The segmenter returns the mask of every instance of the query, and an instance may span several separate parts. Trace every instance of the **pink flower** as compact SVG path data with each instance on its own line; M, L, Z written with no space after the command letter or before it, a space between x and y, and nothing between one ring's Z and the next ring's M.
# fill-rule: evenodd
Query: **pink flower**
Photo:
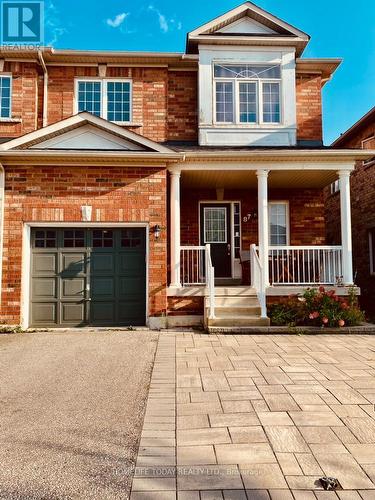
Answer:
M320 293L324 293L325 291L325 290L324 286L319 286L319 289L318 289Z
M315 319L319 318L319 313L318 311L314 311L312 314L313 319Z
M309 315L309 319L313 320L315 318L313 313L310 313Z
M323 324L328 324L329 320L327 317L323 317L322 320Z
M339 327L344 327L345 323L346 322L342 319L341 318L338 322Z

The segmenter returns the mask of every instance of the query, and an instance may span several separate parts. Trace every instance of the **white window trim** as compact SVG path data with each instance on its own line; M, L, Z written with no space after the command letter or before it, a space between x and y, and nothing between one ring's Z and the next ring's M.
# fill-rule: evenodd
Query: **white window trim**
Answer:
M374 232L375 235L375 229L374 227L369 229L369 234L368 232L369 240L369 259L370 275L375 276L375 271L374 260L375 256L373 254L373 236L372 232Z
M273 79L249 78L239 78L215 77L215 65L226 64L225 62L213 61L212 66L212 70L213 80L212 84L213 106L213 123L216 125L235 125L237 126L253 128L261 126L267 126L271 127L278 126L283 126L283 92L282 77ZM239 103L239 83L256 83L257 105L256 113L257 117L257 122L240 122ZM216 82L231 82L233 86L233 115L234 119L232 122L220 121L217 120L216 95ZM280 120L277 122L265 122L263 119L263 83L279 83L279 100ZM229 65L240 65L245 64L242 62L237 63L231 61ZM252 63L254 66L259 65L265 65L258 63ZM282 70L280 61L280 70Z
M1 117L0 115L0 122L7 122L12 120L12 88L13 82L12 73L0 73L0 77L10 78L10 97L9 116L7 117ZM1 107L1 102L0 105Z
M281 247L290 245L290 224L289 205L289 201L287 200L273 200L268 202L268 222L269 228L268 226L269 236L269 245L272 246L279 246ZM271 245L271 230L270 232L271 219L270 215L272 205L285 205L286 209L286 244L284 245Z
M78 84L83 81L88 82L101 82L101 96L100 117L104 119L108 120L108 116L107 103L108 105L107 86L108 82L114 82L129 83L130 102L129 103L129 121L110 121L113 123L120 125L129 125L132 123L133 105L132 106L133 97L132 80L127 78L119 78L115 77L111 78L89 77L76 77L74 84L74 114L78 114Z
M340 190L340 182L338 178L337 180L336 180L330 184L330 194L333 195L339 192Z

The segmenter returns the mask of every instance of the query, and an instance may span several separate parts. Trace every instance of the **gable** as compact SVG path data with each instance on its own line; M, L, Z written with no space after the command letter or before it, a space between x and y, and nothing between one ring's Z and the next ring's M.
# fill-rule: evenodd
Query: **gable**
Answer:
M170 149L143 136L120 126L86 112L83 112L78 114L24 135L15 139L13 139L0 145L0 151L6 151L19 149L26 150L75 150L98 151L138 151L164 153L173 153Z
M139 145L104 131L92 125L84 125L80 127L39 143L32 145L29 149L83 150L99 150L97 151L110 150L139 151L144 151L145 148L143 148Z
M220 29L215 33L236 34L260 34L264 35L267 34L271 35L273 34L277 34L277 32L270 28L248 17L244 17Z

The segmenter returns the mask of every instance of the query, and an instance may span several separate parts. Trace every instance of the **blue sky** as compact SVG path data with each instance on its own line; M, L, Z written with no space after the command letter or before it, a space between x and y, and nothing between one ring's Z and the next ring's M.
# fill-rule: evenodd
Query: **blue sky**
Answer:
M358 0L354 2L345 0L257 0L256 4L311 35L311 40L303 57L342 57L344 61L331 82L326 85L324 91L324 140L328 145L375 104L375 3L368 0ZM200 25L240 4L241 0L190 0L186 3L167 0L139 0L135 1L111 0L100 1L86 0L47 0L45 4L46 42L57 48L158 51L184 51L186 33Z

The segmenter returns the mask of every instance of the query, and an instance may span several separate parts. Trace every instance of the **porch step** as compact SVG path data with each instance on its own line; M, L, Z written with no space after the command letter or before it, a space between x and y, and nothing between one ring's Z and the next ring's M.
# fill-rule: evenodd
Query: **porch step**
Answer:
M205 296L205 325L209 333L216 331L219 333L233 333L238 329L242 329L269 326L270 322L268 318L261 317L261 309L258 297L254 288L247 286L241 286L233 287L225 286L219 287L215 286L215 318L209 319L209 296Z
M230 286L228 287L235 286L239 286L241 285L242 279L222 278L215 278L215 286Z
M260 316L246 315L229 315L227 316L223 316L217 317L213 319L207 319L207 325L209 329L211 326L224 327L239 327L262 326L269 326L270 323L269 318L261 318Z

